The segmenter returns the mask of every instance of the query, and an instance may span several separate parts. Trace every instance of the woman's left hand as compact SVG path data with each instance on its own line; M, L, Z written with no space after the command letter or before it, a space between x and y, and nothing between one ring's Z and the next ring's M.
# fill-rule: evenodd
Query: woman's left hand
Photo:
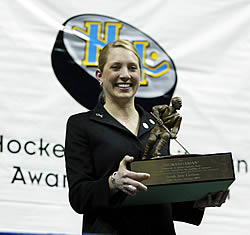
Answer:
M227 197L229 193L229 190L228 190L224 192L217 192L215 196L212 196L212 195L210 192L205 199L198 200L194 202L194 208L205 209L207 207L219 207L224 203L225 203Z

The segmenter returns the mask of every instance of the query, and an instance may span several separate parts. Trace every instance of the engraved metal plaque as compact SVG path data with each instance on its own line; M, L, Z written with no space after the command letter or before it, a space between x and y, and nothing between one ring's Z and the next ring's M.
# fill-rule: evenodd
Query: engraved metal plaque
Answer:
M143 172L148 173L152 176L147 180L143 181L144 184L148 186L154 185L169 184L181 183L190 182L195 182L228 179L234 177L234 173L233 168L231 154L227 153L225 154L197 155L189 154L191 155L183 155L175 157L164 157L156 159L152 159L141 161L136 161L131 163L131 170L137 172Z
M133 162L129 165L131 170L137 172L150 173L150 178L141 182L148 186L148 191L139 192L134 196L128 196L122 205L128 206L133 205L158 204L175 202L192 201L201 199L207 196L208 193L215 194L220 191L226 191L235 179L232 157L231 153L219 153L217 154L207 154L201 155L195 154L183 155L167 156L160 158Z

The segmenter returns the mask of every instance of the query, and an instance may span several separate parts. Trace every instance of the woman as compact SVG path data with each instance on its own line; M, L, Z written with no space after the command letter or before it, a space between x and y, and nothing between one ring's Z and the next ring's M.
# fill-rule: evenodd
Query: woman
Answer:
M144 234L175 234L173 220L179 220L198 225L201 221L204 210L193 208L193 202L157 205L125 207L121 204L127 195L133 195L140 191L144 191L148 188L141 182L150 177L147 173L136 173L128 170L126 166L136 158L141 160L149 134L155 123L152 116L134 103L135 95L140 83L141 69L141 61L138 53L131 43L125 40L119 40L106 45L101 52L99 58L99 66L96 72L96 76L103 88L104 104L99 102L95 108L91 111L74 115L69 118L67 126L65 153L67 174L69 186L69 198L72 208L78 213L84 214L83 223L83 232L87 233L110 234ZM166 147L163 154L169 154Z

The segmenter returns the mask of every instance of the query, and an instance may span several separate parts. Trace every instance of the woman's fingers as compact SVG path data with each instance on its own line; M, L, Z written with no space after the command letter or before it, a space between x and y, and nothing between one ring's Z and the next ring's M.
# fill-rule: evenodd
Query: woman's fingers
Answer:
M145 178L144 173L139 174L136 178L135 176L136 180L130 177L130 172L125 173L123 176L119 178L119 183L120 187L119 187L122 191L131 195L137 193L139 191L147 191L147 187L139 181L137 180L136 179L139 179Z
M125 184L124 189L123 191L128 194L131 195L135 195L137 192L137 188L131 185L126 185Z
M121 160L120 164L120 168L121 167L127 168L127 163L130 162L131 162L135 159L132 157L127 155Z
M139 191L146 191L147 189L147 187L146 186L138 187L137 185L137 187L133 185L129 184L127 186L127 184L123 186L122 191L130 195L134 195Z
M217 193L213 202L213 205L216 206L221 206L222 202L221 204L222 195L223 197L223 192L222 191Z
M212 206L212 195L210 192L207 196L207 205L205 205L209 207Z
M229 193L229 190L228 190L224 192L223 191L219 192L216 193L215 197L210 193L208 194L206 199L202 199L197 201L195 201L194 206L196 208L215 207L219 207L224 203L225 203L227 197Z
M221 192L217 193L215 200L215 202L216 206L220 206L224 203L225 203L227 196L228 198L229 190L228 190L224 192Z
M137 181L142 181L148 179L150 176L150 174L146 173L139 173L131 171L127 171L127 177L128 177Z
M228 190L224 192L222 197L221 200L221 204L225 203L226 200L229 194L230 190L228 188Z
M126 186L127 185L131 185L133 188L133 190L138 191L136 192L141 191L147 191L147 187L143 184L138 181L128 178L126 179L128 180L126 180L124 185Z
M133 157L126 155L122 160L120 163L120 168L124 169L125 167L126 171L124 171L125 177L128 177L138 181L141 181L149 178L151 176L147 173L139 173L127 170L127 163L131 162L135 159Z
M147 189L147 187L143 184L140 182L147 179L151 176L147 173L139 173L127 170L127 163L131 162L135 159L132 157L127 155L121 160L120 165L116 176L117 178L117 184L120 189L121 190L126 193L130 195L134 195L139 191L146 191Z

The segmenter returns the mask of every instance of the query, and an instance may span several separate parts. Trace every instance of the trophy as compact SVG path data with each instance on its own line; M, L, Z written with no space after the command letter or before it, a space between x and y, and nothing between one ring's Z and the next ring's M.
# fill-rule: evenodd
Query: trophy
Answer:
M176 139L178 131L179 131L182 118L178 112L177 111L178 109L179 111L182 106L182 101L180 97L174 97L171 102L173 106L163 105L158 105L153 107L152 110L151 115L155 118L157 122L155 126L151 131L145 149L143 157L143 159L147 159L149 158L149 154L158 139L159 139L159 141L156 146L155 150L153 154L152 153L153 157L160 157L162 149L166 146L165 145L171 140L169 139L174 139L184 150L186 154L190 154L189 153L185 147Z
M129 169L136 172L145 172L150 174L150 178L142 182L148 187L148 191L144 192L139 192L134 196L128 196L124 203L127 205L152 204L191 201L199 200L205 198L210 193L213 195L220 191L226 191L235 179L232 156L230 152L226 153L200 154L190 154L187 150L177 139L177 134L180 128L182 118L178 112L182 106L182 100L178 97L174 97L171 102L171 106L165 105L158 105L153 107L151 115L155 118L157 122L155 126L151 131L147 142L142 160L138 160L129 164ZM177 142L186 154L180 154L163 156L161 152L171 139Z

